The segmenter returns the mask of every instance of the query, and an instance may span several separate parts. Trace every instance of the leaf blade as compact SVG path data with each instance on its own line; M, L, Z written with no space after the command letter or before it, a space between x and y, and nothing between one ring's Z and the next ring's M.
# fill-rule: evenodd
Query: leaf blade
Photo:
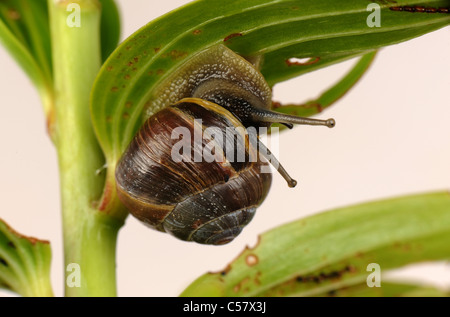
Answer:
M118 45L120 39L121 27L119 10L114 0L100 0L102 6L101 17L101 40L102 56L102 60L105 61Z
M15 231L0 219L0 286L15 292L23 296L53 296L50 280L51 248L48 241L38 239L24 236Z
M449 259L450 247L446 242L450 236L450 196L448 192L403 197L342 208L313 216L276 228L263 234L257 246L253 248L247 248L222 272L205 274L192 283L181 295L186 296L202 296L209 294L216 296L302 295L307 296L321 294L329 291L362 283L367 277L366 265L373 262L379 263L382 269L389 269L417 261ZM249 256L258 261L255 265L249 265Z
M343 297L448 297L450 293L433 287L420 285L401 283L389 281L382 284L382 287L374 287L370 288L365 284L359 284L354 286L336 290L326 293L317 296Z
M369 68L375 58L377 51L374 51L363 55L350 71L332 86L325 91L317 98L300 105L293 104L281 105L276 107L276 111L283 113L306 117L319 113L333 104L347 93L353 86L357 84L362 77ZM285 129L283 127L279 125L279 128Z

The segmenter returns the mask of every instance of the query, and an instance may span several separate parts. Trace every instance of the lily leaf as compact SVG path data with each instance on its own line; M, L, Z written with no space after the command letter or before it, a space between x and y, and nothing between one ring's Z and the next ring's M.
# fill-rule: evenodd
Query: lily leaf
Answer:
M326 294L365 283L372 269L368 264L375 263L382 273L414 262L450 259L450 196L448 192L442 192L405 197L363 204L334 210L305 218L274 229L261 235L258 244L252 248L246 248L236 259L220 272L205 274L192 283L181 295L186 296L310 296Z
M0 287L5 288L24 296L53 296L50 280L51 251L49 242L21 235L8 226L4 221L0 219Z
M52 75L50 34L48 22L48 15L47 0L28 1L22 0L5 0L0 3L0 18L9 30L26 50L32 55L47 79L51 79Z
M39 91L47 121L48 129L51 136L55 120L54 110L53 81L51 47L51 40L47 0L2 0L0 3L0 42L9 52L22 68ZM99 0L102 7L101 27L102 55L104 61L118 45L120 34L120 21L117 6L113 0Z
M40 94L43 104L44 111L47 118L49 127L52 125L54 117L53 114L53 96L51 49L50 34L48 20L48 15L47 0L41 0L30 1L22 0L5 0L0 2L0 41L22 68L37 88Z
M149 109L150 101L154 99L153 93L163 81L177 71L181 64L207 48L220 43L247 57L258 56L262 57L261 71L271 86L277 83L323 67L377 50L381 47L405 41L443 27L450 24L450 15L439 13L433 14L392 11L387 1L380 1L381 27L369 27L366 21L370 13L367 9L368 1L358 0L338 2L330 0L319 1L307 0L250 0L246 1L198 0L190 3L147 24L122 43L112 54L103 66L95 82L91 97L91 114L93 125L107 161L107 180L101 206L107 210L116 204L114 175L115 165L128 144L146 118L158 109ZM428 7L445 6L446 1L424 0L421 4ZM395 5L418 5L416 0L399 0ZM289 61L292 57L309 60L305 63L293 63Z
M119 11L116 4L114 0L99 0L102 6L101 17L101 38L102 60L105 61L109 56L116 48L118 44L120 39L121 25L120 20Z
M325 91L317 98L300 105L292 104L283 105L275 103L275 109L280 112L305 117L311 116L321 112L332 105L349 91L362 77L372 63L376 55L377 51L374 51L362 56L356 64L347 74L331 87ZM287 128L281 125L277 125L279 129L285 129Z
M428 286L389 282L384 282L381 287L368 287L366 283L340 289L330 291L325 294L320 294L317 296L340 297L446 297L450 296L450 292Z

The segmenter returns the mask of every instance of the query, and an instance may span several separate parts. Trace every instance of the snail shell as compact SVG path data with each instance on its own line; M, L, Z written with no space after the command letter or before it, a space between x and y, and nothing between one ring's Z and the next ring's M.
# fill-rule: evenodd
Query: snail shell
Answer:
M147 120L127 149L116 170L119 198L136 218L153 228L170 233L179 239L206 244L224 244L233 240L252 219L258 206L262 203L268 192L271 182L271 173L261 173L261 166L269 164L260 160L254 147L239 120L224 108L210 102L200 99L191 98L183 100L158 112ZM224 130L230 128L242 134L236 138L226 138L224 142L202 138L200 150L212 142L219 142L214 147L222 150L223 161L195 162L190 156L185 161L175 162L171 152L179 141L171 136L176 127L186 127L192 136L197 128L203 130L208 126L217 127ZM227 149L231 147L245 149L245 160L227 159ZM203 126L196 125L199 119L203 121ZM239 144L233 144L235 139ZM192 153L182 153L188 156Z

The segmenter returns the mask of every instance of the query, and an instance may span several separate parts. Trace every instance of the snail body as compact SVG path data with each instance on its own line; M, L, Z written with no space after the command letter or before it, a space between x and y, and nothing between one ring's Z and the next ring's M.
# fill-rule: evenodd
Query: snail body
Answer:
M290 127L294 124L306 124L335 126L332 119L326 121L286 115L270 111L271 101L271 90L258 70L249 62L222 45L217 45L195 56L160 86L152 97L150 108L158 111L147 113L149 117L125 151L116 168L117 195L133 216L154 229L169 233L182 240L206 244L222 245L232 241L252 219L257 208L266 198L272 179L270 172L261 172L270 162L286 180L291 188L297 185L266 147L259 141L257 130L252 128L269 127L274 121ZM210 160L202 156L209 152ZM194 158L200 153L200 161ZM194 136L200 132L200 139Z

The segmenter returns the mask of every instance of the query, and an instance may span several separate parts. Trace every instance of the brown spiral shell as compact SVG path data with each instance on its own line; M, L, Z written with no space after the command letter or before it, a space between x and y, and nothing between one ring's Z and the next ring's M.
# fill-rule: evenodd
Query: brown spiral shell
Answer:
M264 200L270 187L272 177L270 173L261 173L261 168L269 163L260 160L256 149L239 120L225 109L211 102L195 98L184 99L172 106L166 107L149 118L145 123L131 143L121 159L116 169L116 177L119 198L134 216L149 226L158 230L167 232L182 240L193 241L204 244L224 244L233 240L252 219L256 209ZM179 139L174 139L172 133L176 127L185 127L193 137L199 128L203 133L207 127L216 127L223 131L230 129L237 131L239 136L225 137L221 140L202 138L200 147L191 137L191 153L182 153L183 161L177 162L173 160L172 152ZM204 160L197 162L193 159L195 152L204 149L211 142L216 142L215 149L221 149L223 160L208 162ZM226 152L231 148L245 149L245 160L239 162L233 151ZM202 125L197 124L201 118Z

